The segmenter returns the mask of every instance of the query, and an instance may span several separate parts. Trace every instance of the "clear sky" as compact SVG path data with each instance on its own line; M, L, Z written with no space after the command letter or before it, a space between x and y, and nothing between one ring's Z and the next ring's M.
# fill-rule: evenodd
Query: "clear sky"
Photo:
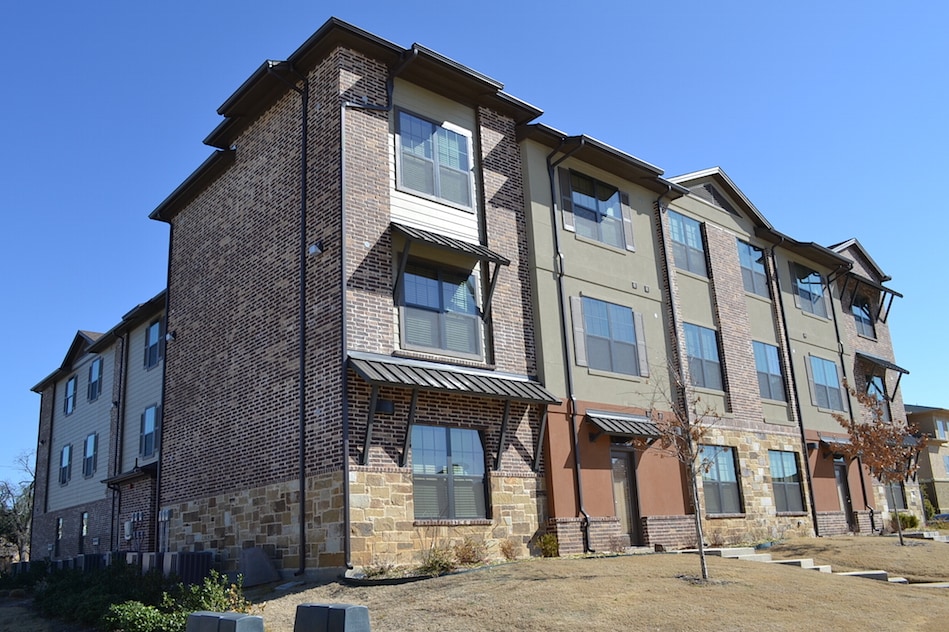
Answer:
M264 60L285 58L333 15L404 47L416 41L505 84L505 91L545 110L541 121L571 134L585 133L664 169L667 177L720 165L780 232L826 245L857 237L906 298L896 300L889 320L898 363L912 371L901 383L905 402L949 407L942 366L949 353L949 340L935 329L949 303L941 254L949 224L944 186L949 172L949 3L856 1L745 2L588 0L442 2L226 1L165 0L161 2L8 0L0 13L0 58L4 59L0 105L0 212L4 221L1 328L7 337L0 356L0 478L17 478L12 465L18 454L35 449L40 398L29 389L61 364L77 330L107 331L131 308L159 292L165 284L168 227L146 217L212 151L200 142L221 120L215 111Z

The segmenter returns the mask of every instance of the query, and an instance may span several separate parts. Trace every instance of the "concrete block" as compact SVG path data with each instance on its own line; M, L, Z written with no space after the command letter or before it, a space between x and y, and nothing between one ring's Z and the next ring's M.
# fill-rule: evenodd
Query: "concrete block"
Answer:
M297 605L293 632L327 632L328 628L329 608L326 604L305 603Z
M185 632L218 632L219 617L219 613L207 611L197 611L188 615Z
M343 604L335 604L330 606L327 632L371 632L368 609L367 606Z
M243 587L250 587L278 581L282 578L271 560L261 548L257 547L241 549L238 567L243 579Z
M236 613L220 613L217 632L264 632L264 625L263 618L259 616Z

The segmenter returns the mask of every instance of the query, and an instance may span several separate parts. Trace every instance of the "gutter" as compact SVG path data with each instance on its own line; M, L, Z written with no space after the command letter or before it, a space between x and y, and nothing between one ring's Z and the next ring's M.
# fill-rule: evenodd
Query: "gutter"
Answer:
M578 424L577 406L572 363L569 351L569 339L567 330L568 308L565 287L565 261L560 238L560 224L557 217L558 206L557 201L558 197L555 184L555 171L556 167L582 148L586 142L584 135L577 137L563 137L557 148L547 155L546 160L551 199L551 222L557 270L557 293L560 306L560 324L562 359L565 370L565 383L568 401L568 415L571 427L571 440L574 458L575 486L578 511L582 516L581 529L583 539L584 553L595 552L590 543L590 517L585 508L583 495L582 468L580 449L579 426L582 420ZM579 140L578 145L552 163L552 158L558 153L569 140Z
M156 475L153 522L156 549L158 548L160 532L159 521L161 498L162 464L164 460L165 406L168 361L167 338L161 343L164 347L164 352L162 360L162 371L160 409L157 421L159 425L158 434L158 454ZM167 336L170 313L171 294L170 287L174 231L174 224L169 221L169 231L167 265L166 272L166 287L164 311L164 335ZM127 334L130 340L131 330Z

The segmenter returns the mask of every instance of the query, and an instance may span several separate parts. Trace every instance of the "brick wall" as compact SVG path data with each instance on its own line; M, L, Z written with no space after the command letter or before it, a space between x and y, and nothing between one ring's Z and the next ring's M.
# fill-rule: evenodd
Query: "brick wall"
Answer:
M76 505L59 511L33 515L31 559L38 560L46 558L61 559L74 557L80 553L79 539L83 540L83 553L103 553L109 551L112 532L112 504L110 500L99 500L94 502ZM63 518L63 529L62 538L59 543L59 554L51 553L48 547L55 544L57 532L57 520ZM83 539L81 534L81 517L84 512L89 513L87 535ZM99 546L93 545L93 538L98 538Z
M156 550L155 533L156 518L155 513L156 480L146 476L120 484L116 532L117 550L147 552ZM127 521L132 521L132 539L125 539L124 525Z
M697 547L697 542L694 518L692 515L681 515L679 516L651 516L642 518L643 539L646 546L654 546L659 545L669 550Z

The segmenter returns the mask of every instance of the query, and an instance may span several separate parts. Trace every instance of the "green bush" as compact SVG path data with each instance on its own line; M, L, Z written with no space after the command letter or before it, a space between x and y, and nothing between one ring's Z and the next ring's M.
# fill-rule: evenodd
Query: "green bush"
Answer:
M102 618L102 622L106 630L111 631L134 632L161 632L164 628L167 616L156 608L137 601L126 601L126 602L110 606L107 612Z
M546 533L538 537L537 544L543 557L559 557L559 542L557 536L552 533Z
M919 526L919 521L918 517L912 514L899 512L898 514L901 530L908 530L917 529ZM896 526L894 520L894 528Z

